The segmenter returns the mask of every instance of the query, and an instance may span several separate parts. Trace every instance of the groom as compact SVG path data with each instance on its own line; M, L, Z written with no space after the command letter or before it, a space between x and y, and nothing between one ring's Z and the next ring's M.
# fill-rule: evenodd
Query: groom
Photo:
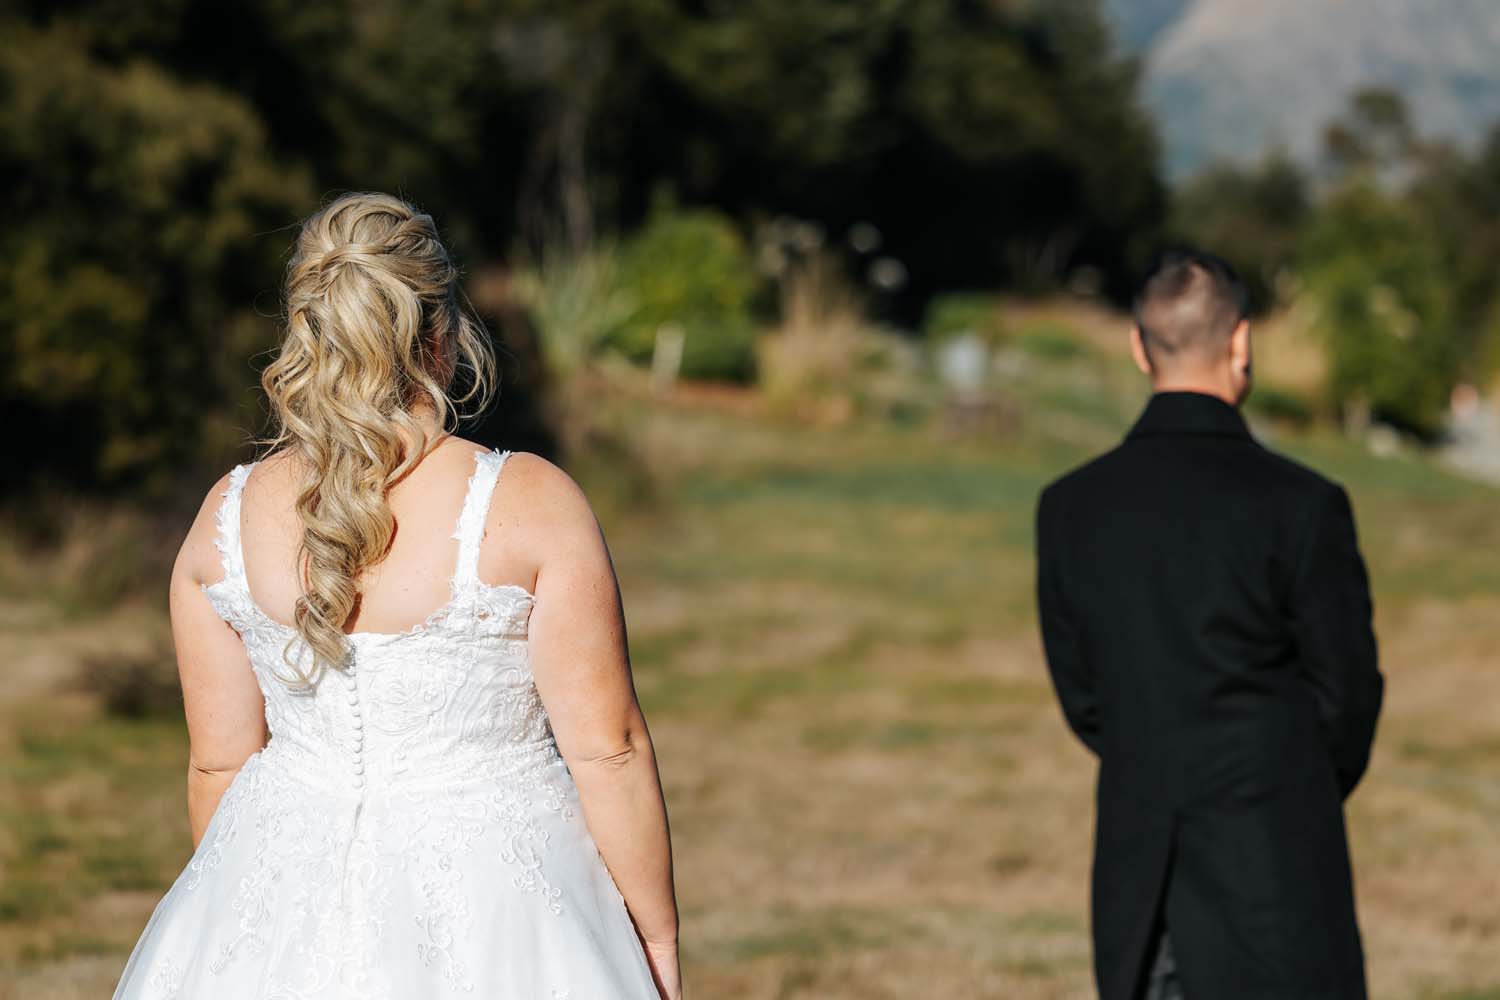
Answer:
M1238 410L1250 387L1251 349L1245 289L1228 265L1211 255L1183 252L1160 259L1137 294L1131 350L1156 392L1122 444L1045 489L1037 513L1039 612L1049 669L1068 724L1099 760L1092 896L1096 978L1102 1000L1362 1000L1367 996L1342 807L1366 767L1382 696L1366 575L1347 495L1340 486L1256 443Z

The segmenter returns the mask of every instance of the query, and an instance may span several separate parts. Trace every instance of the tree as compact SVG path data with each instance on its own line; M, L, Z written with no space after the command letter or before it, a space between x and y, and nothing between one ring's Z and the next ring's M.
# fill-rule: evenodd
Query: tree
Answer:
M1374 87L1357 90L1350 98L1344 115L1327 126L1323 132L1324 151L1336 170L1365 169L1379 173L1402 170L1419 151L1420 142L1404 99L1398 92L1384 88Z
M1448 389L1459 379L1490 383L1500 365L1500 299L1495 261L1500 249L1500 127L1474 152L1422 137L1399 95L1378 89L1355 93L1344 116L1326 132L1333 193L1308 256L1321 262L1353 253L1369 264L1382 260L1380 284L1398 288L1398 298L1420 318L1420 336L1396 350L1375 330L1358 352L1346 341L1338 359L1346 383L1356 368L1369 380L1377 369L1406 365L1423 369L1380 376L1387 397L1399 383L1414 395L1407 406L1383 405L1423 431L1435 430ZM1359 249L1346 245L1369 238L1372 244Z
M1410 203L1383 190L1367 178L1356 177L1330 197L1310 233L1302 256L1306 291L1315 308L1315 324L1326 338L1330 363L1329 389L1333 402L1346 415L1367 406L1372 415L1426 438L1442 430L1447 403L1462 360L1453 329L1454 309L1452 289L1442 265L1440 248Z
M1406 195L1437 241L1444 273L1454 292L1454 332L1463 377L1479 384L1492 382L1500 368L1500 163L1500 127L1496 127L1473 155L1448 145L1430 145Z
M0 28L0 174L7 224L0 232L0 406L11 425L27 429L10 461L23 472L51 467L82 483L134 482L165 489L172 469L201 456L205 437L220 451L255 421L231 405L254 380L243 361L268 342L275 327L254 308L256 297L272 291L290 225L312 201L307 173L267 156L264 129L245 101L212 87L184 82L144 61L110 65L84 50L73 33L11 22Z
M1096 4L1088 0L983 5L947 0L831 0L801 4L753 0L738 5L675 5L644 39L655 97L636 112L636 164L654 175L669 177L686 200L711 202L736 210L785 211L841 231L856 222L872 222L885 236L885 249L908 265L913 305L943 287L991 287L1012 281L1056 282L1080 264L1102 267L1121 291L1159 229L1165 207L1154 127L1137 103L1136 66L1116 55Z
M1301 170L1281 152L1274 152L1252 169L1225 163L1207 168L1182 185L1173 200L1172 228L1188 242L1216 252L1235 265L1248 283L1253 311L1264 312L1277 305L1277 289L1295 262L1297 249L1312 211L1306 178Z

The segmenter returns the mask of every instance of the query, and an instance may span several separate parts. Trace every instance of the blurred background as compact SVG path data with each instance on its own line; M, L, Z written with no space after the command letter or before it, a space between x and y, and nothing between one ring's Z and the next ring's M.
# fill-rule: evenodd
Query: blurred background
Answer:
M1500 999L1500 519L1500 7L1486 0L570 0L240 0L12 0L0 6L0 418L7 431L0 524L0 997L107 997L145 919L190 852L183 798L186 741L165 612L169 565L203 495L266 425L256 377L278 339L278 281L299 219L339 190L388 189L436 215L505 361L502 399L463 434L552 457L580 479L598 507L622 579L639 690L655 735L675 828L688 993L699 998L1089 997L1088 896L1093 764L1066 733L1047 681L1032 616L1031 510L1044 482L1120 438L1148 392L1127 359L1125 296L1154 249L1189 241L1226 254L1253 285L1258 382L1248 410L1260 437L1349 485L1371 568L1389 693L1373 765L1349 809L1374 997Z

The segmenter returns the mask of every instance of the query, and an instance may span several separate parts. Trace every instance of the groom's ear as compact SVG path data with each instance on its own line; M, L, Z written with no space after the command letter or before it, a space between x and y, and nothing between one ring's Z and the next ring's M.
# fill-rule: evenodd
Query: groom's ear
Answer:
M1131 352L1136 365L1143 374L1149 376L1153 374L1149 355L1139 325L1132 325L1130 334Z
M1249 377L1251 365L1251 353L1250 324L1248 319L1241 319L1234 329L1230 339L1230 350L1231 364L1234 371L1242 377Z

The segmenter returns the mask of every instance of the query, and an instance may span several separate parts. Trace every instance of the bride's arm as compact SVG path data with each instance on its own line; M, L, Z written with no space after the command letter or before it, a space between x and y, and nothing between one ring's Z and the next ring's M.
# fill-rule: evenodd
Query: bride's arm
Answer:
M670 1000L681 996L676 949L678 926L667 815L650 737L633 689L621 603L613 567L595 517L578 487L561 471L534 456L518 455L506 467L507 488L514 491L514 522L499 527L500 536L513 529L536 563L535 603L529 628L532 669L560 750L574 778L589 829L642 938L662 995Z
M169 609L190 742L187 782L188 816L195 850L223 794L247 758L264 745L266 732L263 703L241 638L217 615L200 585L224 576L214 542L215 514L229 479L226 475L210 491L175 560L169 587Z

